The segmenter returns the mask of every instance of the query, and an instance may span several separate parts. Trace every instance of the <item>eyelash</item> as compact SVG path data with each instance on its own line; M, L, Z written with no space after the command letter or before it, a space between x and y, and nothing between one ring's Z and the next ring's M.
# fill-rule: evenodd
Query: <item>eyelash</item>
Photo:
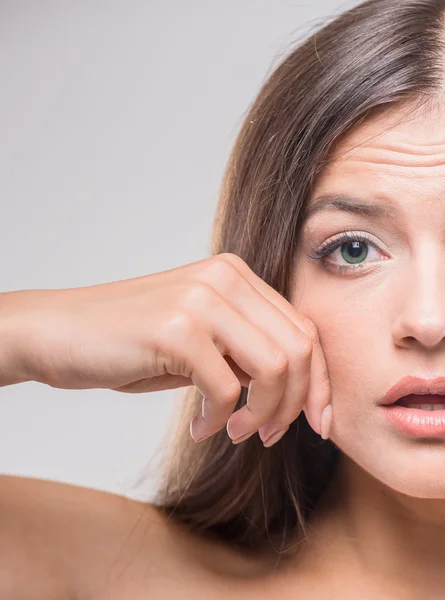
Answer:
M340 237L326 243L319 248L313 250L314 256L307 254L308 258L314 261L319 261L324 262L323 259L345 243L358 242L364 242L378 249L377 247L366 234L360 234L353 232L344 231ZM363 268L366 264L359 264L355 265L334 265L338 274L343 275L343 273L349 273L352 271L356 271Z

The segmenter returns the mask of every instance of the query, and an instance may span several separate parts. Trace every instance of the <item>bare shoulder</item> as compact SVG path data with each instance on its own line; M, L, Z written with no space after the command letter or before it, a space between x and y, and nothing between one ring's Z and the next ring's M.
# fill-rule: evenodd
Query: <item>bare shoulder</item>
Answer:
M141 565L141 560L159 559L153 539L162 545L168 538L167 520L159 509L149 503L142 503L116 494L64 483L26 477L3 475L0 480L0 597L9 600L24 600L29 597L61 600L74 597L78 591L99 594L104 590L104 597L111 598L110 589L118 587L113 584L114 578L123 580L123 571L130 579L134 569Z
M233 597L261 597L276 561L276 555L253 556L193 533L171 519L159 508L149 503L136 501L116 494L64 483L17 476L0 476L0 598L7 600L64 600L93 597L97 600L156 600L167 597L171 600L187 597L224 598L230 588Z

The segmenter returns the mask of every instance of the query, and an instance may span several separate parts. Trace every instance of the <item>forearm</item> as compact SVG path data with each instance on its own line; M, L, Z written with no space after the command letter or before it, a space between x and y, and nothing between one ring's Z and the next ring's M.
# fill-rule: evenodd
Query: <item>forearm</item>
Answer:
M28 372L26 352L26 307L29 300L25 295L31 293L27 291L0 292L0 387L16 384L32 380Z

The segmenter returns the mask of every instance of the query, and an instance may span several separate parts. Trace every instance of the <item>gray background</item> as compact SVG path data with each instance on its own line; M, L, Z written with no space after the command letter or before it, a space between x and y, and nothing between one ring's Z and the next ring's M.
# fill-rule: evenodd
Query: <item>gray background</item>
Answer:
M36 1L4 0L0 2L0 194L2 210L0 245L1 291L76 287L141 276L199 260L210 254L211 227L224 168L242 119L265 79L298 38L310 32L322 18L330 19L359 2L262 0L108 0ZM0 388L0 472L61 481L145 499L155 487L157 454L166 446L175 409L186 389L134 395L104 390L60 390L34 382ZM152 468L141 487L133 487L148 463Z

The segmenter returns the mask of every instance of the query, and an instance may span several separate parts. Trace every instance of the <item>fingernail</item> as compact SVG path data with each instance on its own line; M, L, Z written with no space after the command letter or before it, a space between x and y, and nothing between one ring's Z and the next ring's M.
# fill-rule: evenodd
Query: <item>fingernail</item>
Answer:
M200 442L210 437L213 433L208 434L208 426L202 422L201 415L196 415L192 420L190 424L190 433L192 437L196 443Z
M268 423L268 424L261 426L259 430L258 429L259 436L261 440L263 443L267 441L274 433L282 429L277 429L277 425L273 423Z
M285 428L280 430L279 430L273 434L263 443L264 447L269 447L275 443L287 432L289 428Z
M328 404L322 412L320 424L321 436L324 440L328 439L332 422L332 405Z
M235 424L229 419L226 425L226 430L228 435L232 441L238 441L244 436L254 432L246 432L247 427L246 427L245 423L241 423Z
M255 432L256 431L249 433L238 438L232 441L233 444L237 444L246 440L252 436Z

